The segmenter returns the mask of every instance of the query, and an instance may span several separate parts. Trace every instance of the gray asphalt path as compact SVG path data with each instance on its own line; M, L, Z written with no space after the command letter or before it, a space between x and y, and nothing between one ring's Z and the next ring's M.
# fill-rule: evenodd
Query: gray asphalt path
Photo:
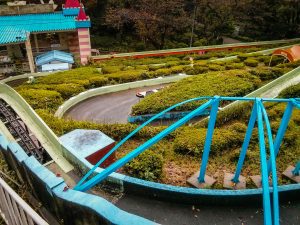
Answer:
M126 211L146 218L164 225L258 225L263 224L263 211L261 208L253 206L234 206L209 206L201 205L197 206L182 204L166 202L129 195L124 195L116 205ZM297 202L290 202L281 204L280 211L280 225L300 225L300 201Z
M89 99L83 102L78 104L72 108L66 113L65 117L70 118L77 120L81 120L90 121L98 123L106 123L110 124L117 123L127 123L127 118L131 111L132 106L139 102L139 98L136 97L136 93L140 91L145 91L166 86L164 85L157 85L149 87L145 87L112 93L99 96Z

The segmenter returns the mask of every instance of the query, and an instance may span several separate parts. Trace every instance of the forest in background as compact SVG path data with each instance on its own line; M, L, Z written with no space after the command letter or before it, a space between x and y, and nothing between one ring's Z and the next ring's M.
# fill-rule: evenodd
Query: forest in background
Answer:
M299 37L300 25L300 0L294 0L182 0L82 0L92 21L92 27L91 29L93 48L98 48L103 51L115 51L119 52L174 48L197 46L216 44L221 44L223 35L243 41L270 40ZM66 1L64 0L54 0L54 2L60 6ZM40 0L27 0L28 3L40 3ZM8 0L0 0L0 3L5 4ZM46 4L48 0L43 0Z

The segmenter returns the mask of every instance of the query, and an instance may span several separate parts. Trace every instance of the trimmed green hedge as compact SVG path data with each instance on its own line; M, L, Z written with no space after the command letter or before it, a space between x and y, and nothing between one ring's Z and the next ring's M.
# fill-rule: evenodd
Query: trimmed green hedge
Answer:
M201 128L197 129L197 128L186 127L182 129L182 131L177 133L174 142L174 151L181 154L187 154L195 156L199 156L203 153L207 129L205 128ZM222 153L227 150L240 146L243 141L246 128L244 124L237 123L230 127L224 128L217 128L215 129L212 143L211 148L211 153Z
M249 72L254 75L259 77L262 81L275 79L285 74L288 71L284 68L268 67L258 67L254 69Z
M255 59L253 58L249 58L245 60L244 63L246 66L254 67L258 66L259 62Z
M189 77L169 86L158 92L147 97L134 106L132 110L132 115L139 115L157 113L179 102L192 98L203 96L212 96L216 95L225 96L242 96L256 89L260 83L260 79L259 79L247 72L242 70L231 70L233 71L213 72L198 76ZM199 102L193 102L176 109L182 111L194 109L202 103Z
M279 95L279 97L286 98L300 98L300 82L299 84L291 86L282 91Z
M152 181L157 181L162 177L163 169L163 156L159 153L154 150L147 150L131 161L124 166L124 169L127 174L141 179Z
M62 99L61 94L55 91L46 90L34 89L30 89L24 90L26 89L21 89L19 92L30 105L35 109L39 109L41 108L46 109L50 109L50 110L58 108L63 102L63 97Z
M60 136L71 131L75 129L94 129L99 130L103 132L116 140L120 140L125 137L135 129L136 129L138 125L130 124L98 124L90 122L84 121L78 121L61 119L57 118L50 112L47 110L39 109L35 111L39 114L39 115L54 132L56 135ZM162 131L165 127L155 127L147 126L137 133L132 139L139 139L150 138ZM169 138L174 136L170 135Z

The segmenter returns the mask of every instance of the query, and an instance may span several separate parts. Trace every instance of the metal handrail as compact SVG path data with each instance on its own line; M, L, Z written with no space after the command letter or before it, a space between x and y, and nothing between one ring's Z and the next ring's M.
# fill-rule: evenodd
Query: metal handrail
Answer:
M15 191L0 177L0 214L4 220L6 224L11 225L49 225L46 221L33 210Z

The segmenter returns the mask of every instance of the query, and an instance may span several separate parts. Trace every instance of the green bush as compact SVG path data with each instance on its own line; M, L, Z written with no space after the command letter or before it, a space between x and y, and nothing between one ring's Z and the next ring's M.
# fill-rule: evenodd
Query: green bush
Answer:
M244 60L244 64L247 66L254 67L258 66L259 62L256 60L252 58L247 58L249 59Z
M90 88L94 88L101 87L109 83L109 82L108 78L101 76L98 75L98 76L91 77L89 78Z
M231 64L226 64L226 67L225 65L226 70L239 69L241 69L245 67L244 63L229 63Z
M106 65L107 66L103 66L102 69L102 73L105 74L116 73L122 70L123 70L124 67L122 66L115 66L117 65L112 66Z
M256 60L262 63L263 63L268 66L269 64L269 62L271 58L271 56L267 55L262 55L257 57L256 56Z
M268 65L273 66L275 66L280 64L284 62L284 58L281 56L273 56L271 61L270 63L271 56L268 60L267 58L264 63L266 64L264 65L270 66Z
M124 166L124 170L125 170L127 174L131 175L131 176L146 180L153 181L157 181L162 177L163 165L163 159L162 155L158 153L153 150L147 150L131 161Z
M131 124L98 124L90 122L84 121L80 121L60 119L55 117L49 110L41 109L36 110L39 115L54 132L56 135L60 136L71 131L75 129L94 129L99 130L118 141L124 138L135 129L137 128L137 125ZM137 133L132 139L148 139L152 137L161 132L164 127L158 127L160 126L155 127L147 126ZM173 136L168 136L171 137Z
M85 87L84 89L81 85L75 84L60 84L58 85L52 85L53 88L50 90L54 90L60 93L63 99L69 99L69 98L78 94L85 91Z
M30 105L35 109L43 108L44 109L56 109L63 103L63 99L61 96L61 94L55 91L46 90L38 89L21 89L19 92Z
M250 55L245 53L241 53L237 56L238 58L238 59L242 60L240 61L245 61L249 56Z
M194 67L188 66L186 66L184 70L186 74L191 75L196 75L205 73L209 71L209 69L208 68L203 66L195 65Z
M202 128L198 129L189 127L187 127L181 130L183 131L177 133L174 142L174 151L181 154L187 154L195 156L200 156L204 149L205 140L207 131L207 129ZM211 153L221 153L232 148L240 145L243 141L243 134L234 130L231 128L224 129L216 128L214 132L211 148Z
M225 67L217 64L209 64L208 67L210 71L221 71L225 70Z
M148 96L133 107L132 112L133 115L139 115L157 113L179 102L192 98L203 96L213 96L217 95L224 96L244 96L257 88L260 83L259 79L245 71L235 70L225 71L221 73L217 72L213 72L197 76L186 78L171 85L158 92ZM192 102L175 109L180 111L191 110L200 105L203 102Z
M151 71L155 71L159 69L166 68L167 67L166 64L162 63L164 64L153 64L148 66L148 70Z
M249 72L254 75L259 77L260 79L264 81L267 80L272 80L277 78L283 75L289 71L291 69L286 68L270 67L258 67L254 69Z
M129 70L127 71L121 71L117 73L114 73L105 75L105 77L109 79L110 81L113 80L117 82L117 83L121 83L130 82L143 79L142 73L143 74L147 71L143 70ZM156 72L155 70L154 72Z
M294 85L289 87L285 89L281 92L280 91L279 97L286 98L300 98L300 84L296 84L298 85Z

